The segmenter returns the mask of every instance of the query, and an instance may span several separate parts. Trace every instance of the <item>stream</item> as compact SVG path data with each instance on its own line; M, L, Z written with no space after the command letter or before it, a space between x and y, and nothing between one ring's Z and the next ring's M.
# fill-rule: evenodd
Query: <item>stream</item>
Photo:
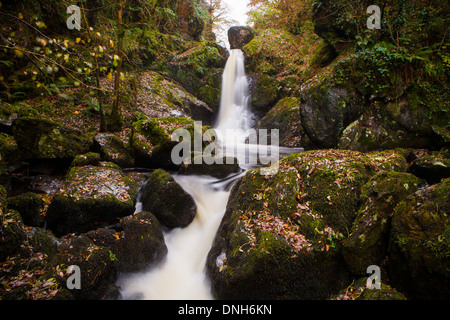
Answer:
M117 283L123 300L208 300L213 299L210 289L210 285L205 272L206 259L225 211L231 187L238 178L244 175L247 170L258 166L261 152L265 157L276 155L277 159L293 153L302 152L302 148L285 148L273 145L249 143L249 130L255 125L255 117L250 110L249 103L250 97L248 87L248 80L245 73L244 56L241 50L231 50L223 75L220 110L214 129L220 133L223 155L237 157L243 173L233 175L221 180L208 176L189 175L189 176L174 174L175 179L195 200L198 208L196 218L187 228L168 231L164 235L168 251L166 259L160 264L142 272L130 274L123 274L119 276ZM140 202L136 206L136 213L140 211Z

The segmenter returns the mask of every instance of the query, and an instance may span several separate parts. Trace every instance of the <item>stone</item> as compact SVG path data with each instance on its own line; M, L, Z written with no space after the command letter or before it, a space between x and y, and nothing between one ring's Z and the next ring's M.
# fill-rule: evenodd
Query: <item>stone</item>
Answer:
M169 173L161 169L156 169L149 177L142 191L142 209L152 213L157 217L161 224L170 229L187 227L193 220L196 214L197 206L193 197L182 188Z
M230 44L230 48L233 49L241 49L252 40L255 36L255 32L252 28L245 26L233 26L235 27L231 27L228 31L228 39Z
M125 176L117 165L113 164L104 163L98 167L92 166L78 167L74 167L70 169L62 186L59 193L54 196L47 210L47 227L59 236L69 233L84 233L102 226L108 226L117 223L119 218L131 215L135 210L135 206L138 190L138 184L133 180Z
M388 270L392 285L405 294L408 298L421 300L426 299L440 299L444 300L449 299L450 295L448 284L450 280L450 259L449 255L450 249L450 218L448 214L450 210L450 179L446 178L441 182L418 191L398 204L393 215L388 252L389 257Z

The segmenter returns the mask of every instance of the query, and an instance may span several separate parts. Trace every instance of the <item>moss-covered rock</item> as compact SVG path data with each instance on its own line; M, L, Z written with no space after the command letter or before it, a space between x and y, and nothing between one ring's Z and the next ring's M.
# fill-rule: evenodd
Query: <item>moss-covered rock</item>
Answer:
M83 154L89 151L92 142L88 135L76 131L62 126L57 123L50 120L24 117L16 120L13 126L13 134L18 146L18 155L20 159L49 159L72 158L79 154Z
M333 150L321 150L292 155L280 160L278 172L270 176L262 175L260 170L251 170L242 178L237 181L231 192L227 208L212 248L208 255L207 270L211 278L213 294L218 298L231 299L269 299L278 298L315 299L326 298L341 289L349 279L349 274L342 256L342 242L348 234L359 208L362 188L374 174L387 167L401 171L406 169L406 161L404 157L394 152L376 153L368 155L357 152Z
M106 165L98 167L91 166L79 167L71 168L60 190L59 194L55 195L47 210L47 225L57 236L72 232L85 232L102 226L111 225L117 223L119 218L130 215L134 212L138 189L137 183L133 180L126 177L116 165Z
M332 148L337 147L340 134L349 124L358 118L362 111L363 107L363 97L355 91L349 90L345 88L332 86L327 80L311 87L302 92L302 103L300 107L300 116L302 125L309 138L314 145L319 148Z
M179 170L179 164L175 164L172 160L172 150L179 143L176 141L172 141L172 135L176 129L184 129L189 132L191 139L191 155L193 153L195 133L201 140L207 130L212 129L208 126L202 125L195 125L193 120L189 118L179 117L170 117L168 118L161 118L145 119L133 123L130 138L130 144L135 161L136 166L140 167L155 168L162 168L166 170ZM202 141L202 149L208 144Z
M352 284L347 287L343 290L337 295L330 298L333 300L408 300L404 295L385 283L381 279L380 284L381 288L371 288L367 286L367 282L368 278L364 277L356 280L353 280Z
M119 270L123 272L135 272L140 271L163 260L167 253L167 248L164 241L163 232L157 218L149 212L140 212L122 221L123 230L122 253L118 256L119 260Z
M227 55L226 49L213 42L205 42L173 58L169 65L169 72L172 78L181 84L187 91L206 103L214 110L218 108L220 101L222 75L222 71L225 66Z
M8 258L8 256L15 254L20 248L26 239L26 231L19 213L17 211L11 210L3 209L1 213L0 220L0 231L1 235L0 240L0 262Z
M20 214L25 225L30 226L42 227L43 225L44 219L41 213L42 208L43 210L44 203L43 199L38 195L32 192L28 192L14 197L8 198L8 208L10 209L17 210Z
M115 283L117 277L118 265L118 261L115 256L108 248L95 245L90 239L84 236L78 236L62 240L55 261L59 265L70 266L74 265L80 268L81 289L74 289L70 291L77 300L96 300L108 298L109 294L114 291ZM66 281L71 274L70 272L64 275L63 280Z
M360 275L366 274L367 267L371 265L380 265L387 253L387 248L389 237L389 229L391 217L397 204L411 194L417 191L425 182L411 174L402 172L388 171L381 171L372 177L368 183L363 186L361 197L362 204L359 210L350 234L343 243L343 255L348 267L351 272Z
M393 217L389 245L389 268L391 281L395 287L414 299L449 299L448 285L450 278L449 268L450 262L450 220L448 214L450 210L450 179L444 179L442 182L418 191L397 205Z
M134 160L128 147L119 137L113 134L99 133L94 138L94 147L100 154L103 160L115 163L123 168L129 168L134 166Z
M89 152L89 153L78 155L75 157L71 164L71 167L79 167L91 165L93 166L97 166L100 164L101 160L101 156L99 153Z
M137 102L140 112L149 117L158 117L160 118L178 116L192 117L193 119L203 121L206 123L212 123L214 115L213 110L204 102L195 97L179 84L173 81L169 76L153 71L145 71L140 77L140 85L137 92Z
M264 129L268 130L275 129L279 129L279 145L289 147L300 147L303 145L302 129L299 116L299 111L300 99L295 97L287 97L278 101L276 105L262 118L256 126L257 129Z
M144 211L152 212L164 226L170 229L177 228L182 228L187 226L192 222L195 217L197 207L195 202L191 195L186 192L175 180L170 174L161 169L156 169L149 177L146 184L143 189L142 198L142 207Z

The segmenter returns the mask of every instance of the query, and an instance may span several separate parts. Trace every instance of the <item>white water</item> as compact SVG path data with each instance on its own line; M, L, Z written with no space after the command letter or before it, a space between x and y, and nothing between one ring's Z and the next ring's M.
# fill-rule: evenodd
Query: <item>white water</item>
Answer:
M175 180L195 199L198 208L196 218L187 228L173 230L165 234L165 241L168 248L167 258L158 266L140 273L121 275L117 283L123 299L166 300L203 300L212 299L209 283L205 273L205 265L207 256L224 213L229 195L228 187L238 177L234 177L225 182L211 177L199 176L186 176L174 175ZM245 166L245 161L249 156L257 156L262 148L257 144L245 144L249 130L254 125L254 117L249 108L248 103L250 98L244 64L244 56L241 50L231 50L223 75L220 109L217 122L215 127L216 131L222 132L220 144L225 148L224 154L231 150L233 156L237 156L243 169L247 169L252 166ZM298 149L279 148L275 146L277 153L286 154L302 151ZM273 149L269 146L262 146L266 153L268 148ZM139 202L136 207L138 213L141 209ZM233 129L230 135L229 129Z
M146 272L123 276L118 281L123 299L166 300L207 300L212 299L209 283L204 272L207 254L210 248L224 212L228 198L229 192L212 189L210 183L217 181L211 177L175 176L176 181L181 184L183 188L193 196L198 206L197 215L193 222L186 228L173 230L165 234L165 239L168 250L168 254L165 261L161 265Z
M120 276L117 283L123 299L166 300L205 300L212 299L209 283L205 273L206 258L226 208L229 194L225 187L229 182L221 182L214 178L203 176L188 176L174 175L175 180L195 199L198 208L196 218L187 228L172 230L164 235L168 251L166 259L158 266L144 272ZM253 117L248 107L249 96L247 79L245 73L243 53L239 50L232 50L224 71L220 111L216 128L220 130L233 129L243 136L233 136L233 141L243 143L246 138L242 134L251 127ZM138 213L141 209L139 202L135 208ZM222 141L226 145L228 141Z

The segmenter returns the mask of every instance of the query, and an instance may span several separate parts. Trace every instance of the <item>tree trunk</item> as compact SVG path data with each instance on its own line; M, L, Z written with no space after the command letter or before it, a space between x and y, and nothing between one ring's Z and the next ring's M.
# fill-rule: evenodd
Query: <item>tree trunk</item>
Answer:
M122 54L124 33L123 26L123 19L122 21L123 10L125 6L125 0L120 0L120 7L118 13L118 44L117 48L118 64L116 70L114 92L113 105L110 117L108 123L108 130L112 132L118 132L122 131L123 127L123 122L121 109L120 102L120 79L122 68L122 60L123 62Z

